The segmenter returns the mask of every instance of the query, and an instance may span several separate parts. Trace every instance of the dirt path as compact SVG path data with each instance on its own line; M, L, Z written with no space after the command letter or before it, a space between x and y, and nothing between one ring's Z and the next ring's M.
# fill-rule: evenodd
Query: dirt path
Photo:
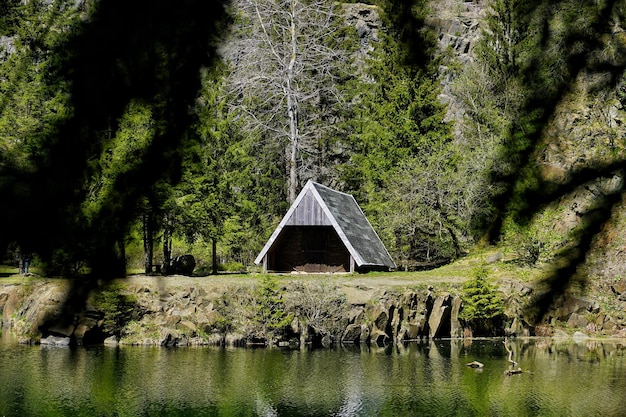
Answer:
M348 287L358 287L374 289L400 287L426 287L430 286L439 287L449 285L458 287L466 278L459 276L425 276L413 273L389 273L387 274L364 275L352 274L323 275L307 274L275 275L280 282L288 282L299 281L306 282L311 281L326 282ZM225 274L216 276L192 277L177 275L164 277L160 276L133 275L119 281L136 286L158 286L164 288L197 287L212 288L255 285L262 276L258 274L232 275Z

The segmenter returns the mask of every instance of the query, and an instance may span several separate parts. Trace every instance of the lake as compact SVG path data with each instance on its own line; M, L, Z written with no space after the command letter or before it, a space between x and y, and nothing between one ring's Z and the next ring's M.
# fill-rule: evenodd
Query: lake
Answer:
M0 347L0 416L384 416L626 416L626 341L558 341L547 339L509 340L507 346L523 373L506 376L505 371L509 369L508 354L502 339L472 340L440 340L387 347L347 346L315 350L285 350L274 348L236 348L82 347L72 348L18 345L5 337ZM473 360L485 364L481 370L466 366Z

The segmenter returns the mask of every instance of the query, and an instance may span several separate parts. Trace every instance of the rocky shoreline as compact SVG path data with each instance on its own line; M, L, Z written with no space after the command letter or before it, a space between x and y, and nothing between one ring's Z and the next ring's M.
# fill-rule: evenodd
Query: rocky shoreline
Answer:
M380 346L427 339L473 337L473 330L459 317L463 306L459 284L424 285L417 282L400 282L385 286L373 280L336 280L316 277L279 279L271 315L263 313L259 279L254 277L227 280L183 277L141 277L137 276L106 283L55 279L0 285L0 310L3 331L15 335L21 343L63 345L94 345L103 344L177 346L208 345L239 346L299 346L326 347L339 343L345 344L366 343ZM493 336L604 337L626 337L626 324L603 310L599 301L590 297L569 297L560 299L538 323L530 307L542 292L528 284L512 280L499 282L499 290L506 304L505 319L493 326ZM283 322L276 327L276 316Z

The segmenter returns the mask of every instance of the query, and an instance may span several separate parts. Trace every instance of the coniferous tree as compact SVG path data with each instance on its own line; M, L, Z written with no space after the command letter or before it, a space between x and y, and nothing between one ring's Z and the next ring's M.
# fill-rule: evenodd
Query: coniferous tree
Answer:
M190 245L199 241L212 246L212 272L217 274L217 244L224 234L224 222L232 212L231 184L229 176L230 169L227 151L236 138L226 110L226 96L223 90L224 72L222 67L216 65L213 71L205 73L196 109L198 120L195 134L199 137L184 151L183 174L181 182L175 189L172 196L172 210L169 214L173 215L176 228Z
M42 162L50 157L46 138L56 134L57 125L73 112L68 93L68 84L54 72L59 58L55 51L76 26L80 10L65 2L46 2L40 1L18 2L9 1L2 4L2 32L5 36L0 44L0 192L9 203L0 208L0 226L3 231L0 238L0 248L14 243L25 252L35 252L42 257L51 259L55 253L59 256L61 252L53 250L70 230L61 226L64 221L58 215L77 215L76 211L60 214L41 210L50 204L50 199L56 197L43 185L38 172ZM60 257L76 258L67 254ZM76 252L80 251L78 242Z
M439 103L436 76L437 61L432 41L420 23L420 15L405 16L420 8L397 9L398 4L389 4L390 20L396 19L396 24L381 40L368 62L368 79L357 81L354 115L350 121L351 131L350 140L352 156L349 162L342 167L343 179L365 210L399 263L406 267L418 261L439 261L459 256L467 239L464 229L470 218L463 186L458 177L458 155L449 123L445 122L445 107ZM411 33L421 40L422 50L412 54L415 40L407 32ZM428 55L430 60L418 61Z
M94 273L109 277L125 273L124 239L136 216L140 200L157 194L156 207L161 209L160 184L175 184L180 178L180 147L193 120L189 110L199 86L199 68L211 64L211 46L208 42L221 15L221 2L176 2L166 1L134 3L130 6L114 1L99 2L45 1L15 2L16 24L9 25L15 35L5 43L13 52L2 56L2 78L6 72L11 79L2 83L2 123L12 137L0 143L11 147L0 167L0 184L4 195L14 197L15 204L3 210L2 221L7 224L1 239L14 241L18 235L25 235L36 245L34 249L42 259L61 265L87 259ZM134 137L129 135L128 150L116 141L113 153L119 157L137 151L137 158L117 172L113 163L98 164L94 161L107 161L106 152L111 152L108 130L115 139L126 132L117 131L132 103L147 103L154 123L153 137L142 147L132 150ZM20 92L30 94L37 90L38 103ZM20 116L18 103L23 100L26 112ZM16 131L17 120L25 128ZM107 188L104 178L113 185ZM12 139L21 136L20 142Z

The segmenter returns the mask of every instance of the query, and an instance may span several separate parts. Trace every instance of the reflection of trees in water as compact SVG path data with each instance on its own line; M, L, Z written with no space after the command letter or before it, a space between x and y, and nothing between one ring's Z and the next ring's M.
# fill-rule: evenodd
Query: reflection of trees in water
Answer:
M380 415L393 412L397 416L425 415L454 415L462 411L469 415L530 415L533 410L546 415L618 415L626 404L622 394L626 386L626 348L618 342L585 341L580 343L547 339L511 340L509 344L525 373L506 377L502 373L508 367L507 356L501 339L491 340L474 340L469 347L462 341L442 341L434 345L414 343L391 349L375 348L299 351L268 349L179 348L175 349L137 347L84 349L25 347L0 344L3 369L0 388L0 414L14 415L5 408L19 402L23 415L44 415L49 406L59 410L73 410L72 415L139 415L185 412L189 415L262 413L317 415ZM477 372L464 364L475 359L485 364L482 372ZM585 401L580 400L580 392L585 392Z

